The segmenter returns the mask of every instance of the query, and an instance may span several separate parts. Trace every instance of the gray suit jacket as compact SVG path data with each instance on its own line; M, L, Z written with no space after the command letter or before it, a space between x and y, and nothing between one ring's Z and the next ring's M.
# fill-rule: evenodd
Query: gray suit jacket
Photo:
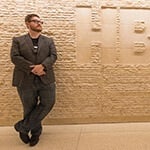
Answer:
M31 70L30 65L43 64L45 68L46 74L41 76L40 77L42 81L44 84L48 84L54 82L55 82L55 78L53 69L53 65L55 62L57 58L57 55L55 46L52 38L49 38L45 36L41 35L40 36L38 42L38 50L37 54L34 53L34 49L32 41L29 35L30 34L27 34L19 37L13 37L12 45L11 50L11 60L15 66L13 74L13 78L12 85L15 86L20 86L23 84L21 83L28 84L28 85L32 83L35 75L34 76L32 72L31 74Z

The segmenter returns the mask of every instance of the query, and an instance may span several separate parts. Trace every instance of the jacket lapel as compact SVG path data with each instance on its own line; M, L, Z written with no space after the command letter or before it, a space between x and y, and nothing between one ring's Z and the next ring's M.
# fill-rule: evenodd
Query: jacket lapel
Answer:
M43 41L43 36L41 34L38 41L38 53L39 53L44 42Z
M25 38L27 43L27 45L29 48L30 49L34 52L34 47L31 39L28 33ZM43 41L44 38L41 34L38 41L38 53L37 54L40 52L41 48L44 43L44 39Z
M30 34L26 34L25 38L27 45L29 48L30 49L34 52L34 49L32 41L29 35Z

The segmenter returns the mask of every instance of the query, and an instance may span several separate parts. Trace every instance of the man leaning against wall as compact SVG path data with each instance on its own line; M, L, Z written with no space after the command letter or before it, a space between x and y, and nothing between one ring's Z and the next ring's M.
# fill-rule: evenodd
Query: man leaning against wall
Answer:
M14 126L15 129L19 134L20 139L26 144L33 146L39 142L39 138L42 132L42 121L52 109L54 105L55 101L55 77L53 69L53 65L57 59L57 55L55 45L53 39L49 37L42 35L42 25L43 23L40 18L37 14L28 14L25 18L25 24L28 29L28 33L24 35L17 37L13 37L11 51L11 60L14 65L13 79L12 83L16 88L19 96L22 103L23 109L23 119L18 121Z

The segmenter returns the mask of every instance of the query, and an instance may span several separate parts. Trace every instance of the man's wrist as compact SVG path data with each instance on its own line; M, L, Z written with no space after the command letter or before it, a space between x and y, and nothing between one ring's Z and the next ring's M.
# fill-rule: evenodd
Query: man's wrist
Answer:
M40 64L43 66L43 71L46 71L46 66L44 64Z

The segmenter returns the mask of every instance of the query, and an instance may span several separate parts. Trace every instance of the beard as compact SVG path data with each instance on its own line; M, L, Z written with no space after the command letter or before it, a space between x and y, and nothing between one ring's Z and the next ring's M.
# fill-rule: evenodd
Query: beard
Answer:
M34 27L30 26L31 30L37 32L41 32L42 31L42 27L40 26Z

